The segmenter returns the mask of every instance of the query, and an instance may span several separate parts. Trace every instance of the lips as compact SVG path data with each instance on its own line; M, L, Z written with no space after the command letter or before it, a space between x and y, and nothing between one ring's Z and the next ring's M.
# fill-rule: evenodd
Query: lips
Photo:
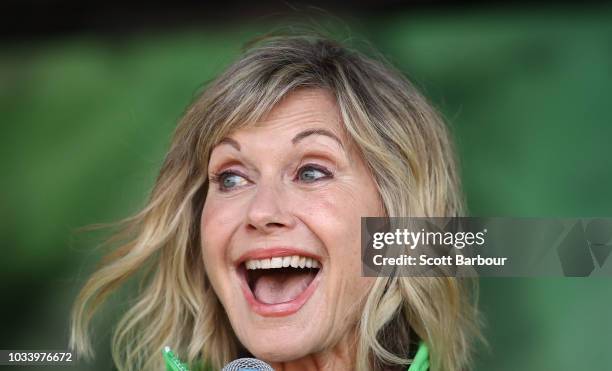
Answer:
M238 272L240 277L242 291L247 301L255 312L263 316L282 316L294 313L300 309L308 300L316 289L320 280L322 268L319 258L307 253L289 248L276 248L251 251L239 259Z

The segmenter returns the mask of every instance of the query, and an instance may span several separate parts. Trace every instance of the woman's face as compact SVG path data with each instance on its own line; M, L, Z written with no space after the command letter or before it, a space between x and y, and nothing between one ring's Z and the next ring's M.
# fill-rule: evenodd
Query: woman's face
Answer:
M255 356L270 362L289 361L330 349L346 338L358 320L361 309L361 301L370 289L373 279L361 277L360 254L360 216L383 216L383 211L373 179L359 155L345 135L335 100L326 90L304 89L290 93L259 124L233 132L212 150L209 166L210 183L201 219L202 248L207 275L228 316L234 331L244 346Z

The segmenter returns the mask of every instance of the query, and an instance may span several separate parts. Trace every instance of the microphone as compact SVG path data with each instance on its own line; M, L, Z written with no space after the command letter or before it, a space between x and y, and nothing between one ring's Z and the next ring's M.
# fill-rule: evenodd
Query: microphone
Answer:
M241 358L233 361L229 363L223 367L222 371L274 371L274 369L269 365L267 363L257 359L251 358Z

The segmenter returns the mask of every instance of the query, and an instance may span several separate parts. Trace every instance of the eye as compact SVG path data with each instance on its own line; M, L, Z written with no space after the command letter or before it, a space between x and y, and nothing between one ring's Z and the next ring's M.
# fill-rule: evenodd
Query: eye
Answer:
M333 175L331 172L323 167L316 165L309 164L302 167L298 170L297 180L307 183L311 183L317 181L321 179L329 178Z
M246 185L250 182L243 176L233 171L225 171L221 173L212 177L211 178L211 182L218 184L221 191L229 191Z

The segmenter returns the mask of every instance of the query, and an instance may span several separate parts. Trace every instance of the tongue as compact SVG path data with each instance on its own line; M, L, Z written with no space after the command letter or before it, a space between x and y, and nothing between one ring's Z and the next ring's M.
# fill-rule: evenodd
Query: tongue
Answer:
M315 277L316 273L310 270L306 270L303 272L294 272L290 273L278 272L264 274L254 282L253 292L256 299L267 304L276 304L291 301L301 294Z

